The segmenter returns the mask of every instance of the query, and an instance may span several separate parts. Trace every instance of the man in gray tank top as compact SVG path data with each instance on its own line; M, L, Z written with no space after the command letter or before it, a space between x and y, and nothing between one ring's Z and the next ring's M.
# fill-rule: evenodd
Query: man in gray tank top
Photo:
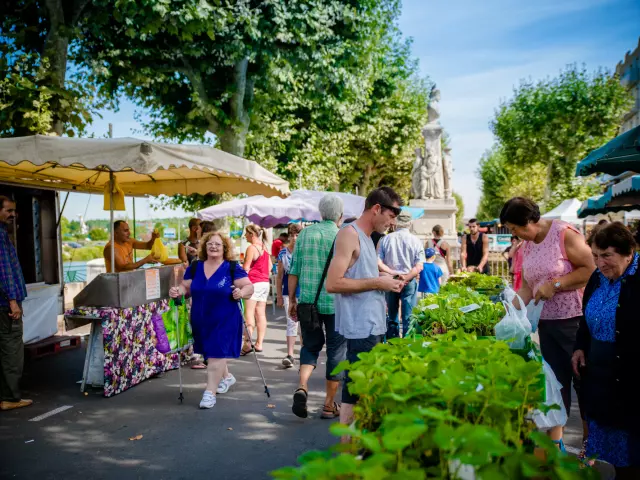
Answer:
M370 351L377 344L381 342L386 332L386 311L385 292L400 292L406 283L402 277L379 273L377 253L370 235L375 231L382 233L395 224L395 218L400 214L401 198L394 190L388 187L382 187L370 192L365 201L365 209L361 217L341 230L336 239L335 252L327 274L326 287L327 292L335 294L335 329L347 339L347 360L353 363L358 360L357 354ZM358 400L357 396L350 394L348 386L351 378L347 375L343 384L340 423L349 424L353 421L353 406Z

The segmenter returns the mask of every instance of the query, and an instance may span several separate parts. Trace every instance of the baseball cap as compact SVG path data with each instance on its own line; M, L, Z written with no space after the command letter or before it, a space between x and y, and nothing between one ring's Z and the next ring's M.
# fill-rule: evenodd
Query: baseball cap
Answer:
M425 255L427 259L432 257L436 255L436 252L434 248L427 248L425 252Z

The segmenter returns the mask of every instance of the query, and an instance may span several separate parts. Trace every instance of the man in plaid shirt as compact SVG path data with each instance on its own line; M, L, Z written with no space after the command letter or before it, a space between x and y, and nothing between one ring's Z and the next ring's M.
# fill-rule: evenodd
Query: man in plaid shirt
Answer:
M22 374L24 358L22 312L21 304L27 294L25 283L14 245L10 241L8 231L9 227L13 226L16 216L16 203L4 196L0 196L0 395L1 399L0 410L8 410L25 407L31 405L33 401L21 398L19 385Z
M334 401L342 376L330 374L339 363L346 358L346 339L335 330L335 314L333 297L327 293L323 284L317 306L321 325L317 327L300 323L303 344L300 354L300 379L299 386L294 394L292 411L301 418L307 418L308 381L317 364L317 360L325 342L327 346L326 381L326 396L321 417L329 419L339 417L340 411L339 405ZM319 209L323 221L305 228L299 235L296 242L289 274L289 292L295 292L300 285L300 303L314 303L324 268L334 243L343 214L343 202L337 195L327 194L320 200ZM297 319L298 300L294 296L290 296L290 318Z

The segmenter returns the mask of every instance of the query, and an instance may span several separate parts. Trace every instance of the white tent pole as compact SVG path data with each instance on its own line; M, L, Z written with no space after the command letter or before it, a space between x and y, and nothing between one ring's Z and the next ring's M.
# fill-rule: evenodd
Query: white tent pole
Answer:
M115 242L114 219L114 214L113 193L114 181L113 172L109 171L109 191L110 213L110 218L111 240L111 272L115 274Z

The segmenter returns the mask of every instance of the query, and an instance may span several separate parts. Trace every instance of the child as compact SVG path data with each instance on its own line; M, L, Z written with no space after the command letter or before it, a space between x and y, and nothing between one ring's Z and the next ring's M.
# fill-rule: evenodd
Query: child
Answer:
M438 293L439 292L443 274L442 269L437 265L434 262L436 258L436 252L434 248L428 248L425 250L426 262L420 276L418 291L424 294Z

